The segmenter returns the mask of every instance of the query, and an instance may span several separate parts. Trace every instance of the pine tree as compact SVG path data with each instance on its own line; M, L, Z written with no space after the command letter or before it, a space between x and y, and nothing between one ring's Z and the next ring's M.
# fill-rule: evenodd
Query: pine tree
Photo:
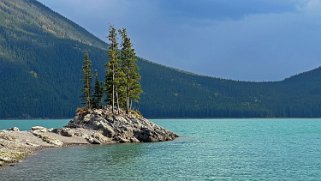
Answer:
M112 26L110 26L109 35L108 34L108 39L110 42L108 49L108 53L109 61L106 65L107 69L106 68L105 80L106 90L107 92L108 104L112 106L112 111L114 114L115 102L115 94L116 96L115 89L115 81L116 69L116 65L118 57L118 51L117 34L116 29Z
M103 88L102 84L99 80L98 72L96 70L95 75L95 84L93 98L92 103L92 107L95 108L101 108L102 104L101 106L101 102L103 95Z
M131 41L127 34L127 32L125 28L119 30L119 34L121 35L122 41L122 47L120 56L121 62L121 68L125 75L124 85L125 85L124 91L125 93L125 97L124 95L125 101L126 113L128 114L129 112L132 108L133 101L138 103L142 90L140 82L141 77L138 70L136 54L134 49L132 47Z
M106 80L105 85L106 83L106 88L108 96L108 104L112 106L112 111L114 114L115 105L116 103L118 112L119 112L123 98L124 93L125 75L122 69L121 64L119 57L119 53L117 39L117 33L116 29L112 26L111 25L108 38L110 42L110 45L108 49L109 62L107 63Z
M83 103L89 110L91 107L91 61L90 61L88 53L86 53L84 57L83 65L82 69L83 73L83 91L82 89L83 97Z

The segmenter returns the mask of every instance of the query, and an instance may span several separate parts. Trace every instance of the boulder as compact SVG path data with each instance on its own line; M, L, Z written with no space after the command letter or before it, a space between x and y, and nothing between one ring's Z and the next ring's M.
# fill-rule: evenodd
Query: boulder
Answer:
M117 141L120 143L130 143L131 141L125 138L119 136L119 137L116 138L116 142Z
M84 116L83 121L85 122L89 122L91 119L92 114L88 114Z
M75 133L74 134L74 129L70 128L56 128L58 129L53 129L51 132L61 135L67 137L72 137Z
M104 135L111 138L114 137L115 133L115 132L112 127L107 124L102 124L103 132Z
M19 131L20 131L18 127L14 127L7 130L12 131L16 131L14 132Z
M45 142L56 146L63 146L63 142L57 139L44 135L45 134L37 130L33 131L32 130L33 135L34 135L40 138Z
M5 163L14 163L21 159L25 157L25 153L20 151L12 150L8 151L4 151L0 152L0 161L4 162Z
M33 131L46 132L48 132L48 129L44 127L40 126L35 126L30 129Z
M50 144L52 144L56 146L63 146L63 142L57 139L46 136L44 136L43 135L42 140Z
M101 144L101 143L98 139L91 137L90 137L87 139L89 143L94 144Z
M17 161L17 160L11 157L7 157L3 156L4 157L0 157L0 161L8 163L13 163Z
M102 134L98 132L94 133L92 137L96 139L101 143L105 143L105 144L111 141L111 140L106 137Z
M39 147L39 145L29 142L26 142L26 146L27 145L34 147Z
M128 122L125 117L121 116L116 116L114 117L115 121L117 121L119 123L127 123Z
M15 139L16 138L12 136L4 133L0 133L0 139L5 139L3 140L11 141Z
M74 135L73 131L69 128L62 128L60 132L60 133L62 136L71 137Z
M135 143L139 143L140 142L137 138L133 137L131 139L130 137L130 142Z
M103 112L103 110L99 109L95 109L94 112L94 114L101 116L102 116Z
M83 137L83 133L82 133L78 131L77 130L74 134L74 135L79 137Z

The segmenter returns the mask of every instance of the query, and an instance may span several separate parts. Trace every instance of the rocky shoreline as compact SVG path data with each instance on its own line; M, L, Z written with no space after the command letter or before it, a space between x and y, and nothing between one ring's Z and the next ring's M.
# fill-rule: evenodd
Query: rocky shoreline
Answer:
M77 115L74 119L69 122L65 127L56 129L50 129L39 126L35 126L29 131L19 131L19 128L12 128L8 130L4 130L0 131L0 168L5 165L11 165L23 159L27 156L39 150L46 148L61 147L73 145L100 144L127 143L152 142L171 141L178 137L176 134L161 127L153 123L134 112L130 114L125 114L122 110L116 114L112 113L111 109L95 109L93 110L78 110Z

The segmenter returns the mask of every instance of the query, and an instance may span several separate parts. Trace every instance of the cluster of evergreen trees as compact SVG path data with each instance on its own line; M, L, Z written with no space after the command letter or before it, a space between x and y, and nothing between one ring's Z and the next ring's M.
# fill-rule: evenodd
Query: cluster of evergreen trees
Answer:
M109 30L108 41L109 39L108 56L109 60L106 65L105 82L103 83L99 81L98 72L96 71L94 75L95 79L94 90L92 94L91 85L92 79L91 62L88 53L85 54L83 65L83 88L82 92L83 103L86 108L101 108L103 105L103 98L106 97L106 105L112 107L112 112L117 108L118 112L120 108L125 109L128 114L133 108L133 102L138 103L142 92L141 84L140 83L141 77L138 70L136 54L134 49L132 48L132 44L125 28L119 29L118 32L121 38L121 45L119 48L118 41L117 31L112 25Z

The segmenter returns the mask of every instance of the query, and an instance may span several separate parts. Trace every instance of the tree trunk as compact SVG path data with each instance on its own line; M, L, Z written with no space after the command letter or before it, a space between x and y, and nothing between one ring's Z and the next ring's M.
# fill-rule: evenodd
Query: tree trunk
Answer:
M87 104L89 110L91 108L91 104L90 99L91 99L90 94L90 81L88 77L87 78L86 82L87 81L86 85L87 83L87 93L86 91L87 97Z
M116 88L116 97L117 111L119 115L120 113L119 100L118 88L117 90Z
M130 100L129 95L129 64L127 64L127 68L126 72L127 76L126 74L127 79L126 92L127 99L126 102L126 114L130 113L129 112L129 98Z
M126 104L126 114L130 113L129 112L129 97L127 97Z
M114 83L115 77L115 66L113 63L113 68L112 72L113 70L112 75L112 113L114 113L114 108L115 104L114 106L115 100L115 87Z
M87 107L89 110L91 105L90 104L90 99L89 101L90 97L88 95L87 93Z
M132 110L132 107L133 101L134 100L130 99L130 110Z

